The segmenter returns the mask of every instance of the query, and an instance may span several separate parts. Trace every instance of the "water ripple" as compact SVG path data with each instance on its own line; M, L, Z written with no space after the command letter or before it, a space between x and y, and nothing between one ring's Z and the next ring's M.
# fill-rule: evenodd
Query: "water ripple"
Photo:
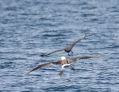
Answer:
M119 63L118 64L119 57L119 41L118 43L119 37L119 31L118 33L119 28L118 23L119 25L119 13L118 0L103 0L99 1L93 0L58 0L34 0L36 1L30 0L11 0L13 1L5 0L0 0L0 13L1 11L0 20L0 71L0 91L3 92L40 92L38 91L44 92L46 91L51 92L55 91L78 92L119 92L119 69L118 71ZM32 73L28 75L26 73L32 68L42 63L47 63L51 61L55 61L59 60L61 56L67 56L67 54L63 52L54 54L48 57L41 57L40 54L43 53L47 53L51 51L63 48L69 44L76 39L81 38L85 34L93 34L75 45L73 49L74 55L95 55L99 54L102 56L98 58L90 60L80 60L74 64L75 71L71 70L67 68L65 69L63 77L60 77L58 74L61 69L61 66L46 67Z

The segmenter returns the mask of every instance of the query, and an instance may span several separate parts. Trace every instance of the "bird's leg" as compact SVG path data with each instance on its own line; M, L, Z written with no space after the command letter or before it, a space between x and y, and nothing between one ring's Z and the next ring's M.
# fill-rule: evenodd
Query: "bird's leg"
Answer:
M43 57L48 56L44 53L40 53L42 54L39 56Z
M71 54L73 57L73 51L71 49Z
M68 53L69 56L73 56L73 52L72 50L69 52Z
M70 66L71 70L75 70L75 69L71 64Z

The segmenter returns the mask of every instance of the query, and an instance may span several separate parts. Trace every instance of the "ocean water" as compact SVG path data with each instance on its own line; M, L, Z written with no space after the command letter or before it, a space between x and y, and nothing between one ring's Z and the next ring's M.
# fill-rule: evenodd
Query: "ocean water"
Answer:
M119 0L0 0L0 61L0 92L58 92L62 91L67 92L119 92ZM28 75L26 73L34 67L41 63L45 63L57 60L62 56L70 57L66 53L62 52L52 54L48 57L41 57L40 55L43 53L51 52L51 51L63 48L69 44L73 41L79 38L82 38L86 34L90 34L92 35L78 43L76 45L73 49L73 56L81 55L79 56L88 55L93 55L100 54L101 57L94 59L86 60L82 60L78 61L73 65L75 69L74 71L68 68L64 70L64 74L61 78L58 74L60 70L60 66L47 67L40 70L35 71Z

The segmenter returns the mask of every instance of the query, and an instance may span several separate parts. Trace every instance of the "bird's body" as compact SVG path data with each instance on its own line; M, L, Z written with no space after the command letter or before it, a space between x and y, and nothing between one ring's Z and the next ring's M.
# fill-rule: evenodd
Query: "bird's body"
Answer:
M79 56L70 58L61 57L61 60L59 60L55 62L51 62L43 64L41 64L34 68L32 70L28 72L28 74L32 72L33 71L38 70L36 69L41 69L41 68L50 66L55 65L61 65L62 69L63 70L65 66L70 66L70 65L78 60L82 59L86 59L95 58L94 56Z
M68 46L62 49L56 50L46 54L42 53L44 54L41 54L42 58L44 56L49 56L49 55L57 52L64 51L67 53L68 53L69 56L71 55L69 53L72 52L73 54L72 50L75 45L82 40L86 38L86 34L84 37L77 40L73 42Z

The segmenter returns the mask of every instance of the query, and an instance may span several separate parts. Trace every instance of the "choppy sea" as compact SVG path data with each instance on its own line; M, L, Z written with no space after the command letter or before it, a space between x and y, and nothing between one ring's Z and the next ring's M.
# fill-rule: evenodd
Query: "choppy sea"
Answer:
M62 92L119 92L119 0L0 0L0 61L0 92ZM40 57L41 53L47 53L58 49L62 49L73 41L84 36L84 34L93 34L80 42L76 44L76 45L73 49L73 56L82 55L80 56L87 55L94 55L97 53L102 55L98 59L85 60L81 60L73 65L76 70L74 71L67 68L64 73L63 77L59 77L60 66L47 67L33 72L29 75L25 75L28 71L39 64L46 63L52 61L59 60L61 56L69 57L67 53L61 52L52 54L48 57Z

